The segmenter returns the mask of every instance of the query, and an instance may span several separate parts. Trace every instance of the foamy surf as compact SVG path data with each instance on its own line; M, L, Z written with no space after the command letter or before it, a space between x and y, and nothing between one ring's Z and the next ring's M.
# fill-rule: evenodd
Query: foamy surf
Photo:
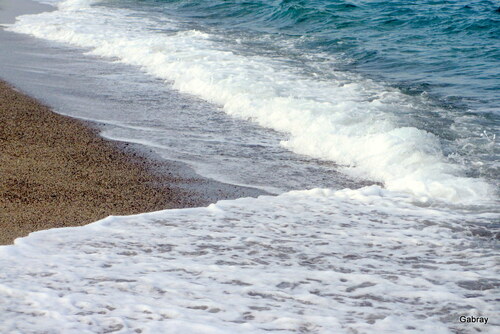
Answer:
M89 6L99 1L68 0L58 3L58 11L20 17L10 30L85 48L92 54L117 60L140 67L148 73L172 83L180 92L193 94L218 105L229 115L254 121L262 126L283 132L288 138L281 143L294 152L316 158L336 162L345 173L383 183L386 189L412 194L418 202L444 201L455 203L480 203L495 197L493 188L483 179L466 177L463 166L450 162L443 153L439 138L429 132L415 127L398 125L413 101L399 91L358 76L346 80L342 75L325 80L298 73L282 62L258 56L244 56L229 50L211 40L210 34L194 30L181 30L174 21L162 19L162 31L156 30L157 22L142 17L138 18L128 10Z
M125 217L111 217L84 227L59 229L33 233L27 238L17 239L15 245L0 248L0 300L9 301L0 304L0 332L94 333L98 332L135 333L298 333L453 333L478 329L483 333L494 333L498 323L498 254L487 248L477 248L478 241L484 245L494 242L489 238L479 238L463 225L464 218L487 223L495 217L490 214L451 213L432 209L416 208L404 197L394 198L381 188L374 186L358 190L333 191L324 189L291 192L279 196L219 202L206 208L171 210ZM490 317L489 324L462 324L457 320L461 315Z

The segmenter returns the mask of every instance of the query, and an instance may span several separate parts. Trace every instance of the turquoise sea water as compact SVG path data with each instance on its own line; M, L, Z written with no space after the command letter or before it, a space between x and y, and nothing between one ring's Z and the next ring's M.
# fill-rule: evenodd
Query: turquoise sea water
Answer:
M455 1L325 1L283 0L273 1L241 1L145 0L139 1L114 1L108 5L128 6L172 17L194 27L217 32L228 38L233 38L255 52L264 52L274 57L287 56L307 66L308 61L319 62L333 56L337 61L336 67L346 70L362 72L373 77L390 81L410 94L435 94L443 104L485 113L485 118L497 116L500 105L500 2L487 0ZM285 50L279 45L286 42L294 46Z
M395 111L400 126L412 126L429 132L440 138L445 155L468 168L468 175L497 179L498 146L495 141L499 134L500 110L500 2L487 0L455 1L302 1L298 0L276 1L201 1L185 0L165 1L153 0L139 1L124 0L99 2L107 6L132 9L140 16L157 19L157 29L169 33L169 27L161 24L164 19L173 20L185 28L206 32L222 47L244 56L263 56L269 59L282 62L304 75L326 81L337 77L338 73L357 74L394 88L408 96L424 97L425 103L409 102L411 108Z

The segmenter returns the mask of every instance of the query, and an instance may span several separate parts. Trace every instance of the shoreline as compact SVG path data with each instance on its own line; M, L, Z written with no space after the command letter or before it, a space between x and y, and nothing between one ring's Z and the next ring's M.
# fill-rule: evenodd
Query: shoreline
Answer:
M200 176L188 164L163 159L147 148L140 145L109 140L100 136L103 126L96 122L82 120L54 112L52 108L17 86L20 82L30 80L30 76L14 80L15 77L1 75L0 80L0 119L3 126L0 130L0 192L0 244L11 244L15 238L25 236L31 232L52 228L84 225L111 215L128 215L173 208L182 208L204 206L219 200L243 197L254 197L266 193L260 190L223 183ZM50 10L54 7L27 0L15 1L0 1L0 33L2 23L12 23L18 15ZM2 34L2 39L12 39L13 33Z
M0 131L1 169L2 178L0 182L0 201L3 213L0 220L0 244L10 243L16 238L37 230L59 227L83 225L112 214L122 215L189 205L176 199L182 194L160 187L161 179L145 171L143 159L134 156L130 157L111 144L98 137L95 130L87 127L81 122L53 113L49 108L0 81L0 119L3 126Z
M4 175L0 182L0 203L3 213L0 217L0 244L10 244L17 238L38 230L89 224L110 215L127 215L167 209L203 206L219 200L258 195L263 192L253 189L224 184L198 176L187 166L181 163L160 160L135 145L107 140L99 136L98 125L59 114L4 82L0 81L0 121L4 125L0 131L0 174Z

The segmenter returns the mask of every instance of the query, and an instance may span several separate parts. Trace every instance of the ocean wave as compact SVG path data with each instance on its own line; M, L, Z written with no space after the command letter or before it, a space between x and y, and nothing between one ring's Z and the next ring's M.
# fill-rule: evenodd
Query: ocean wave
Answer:
M128 10L89 6L93 1L70 0L60 3L58 11L20 17L10 30L86 48L93 54L120 60L125 63L138 66L150 74L169 81L179 91L196 95L221 106L229 115L254 121L263 126L283 132L290 137L281 144L297 153L338 163L346 173L366 177L384 184L388 190L412 193L418 201L442 200L452 202L478 202L493 197L493 190L485 180L465 177L462 167L447 160L443 154L439 138L424 130L409 126L398 126L397 114L409 106L407 97L399 91L360 77L348 82L341 79L320 80L302 75L272 59L258 56L248 57L225 50L210 40L212 35L196 30L182 30L175 33L163 33L153 30L157 22L135 17ZM176 27L174 20L162 24Z

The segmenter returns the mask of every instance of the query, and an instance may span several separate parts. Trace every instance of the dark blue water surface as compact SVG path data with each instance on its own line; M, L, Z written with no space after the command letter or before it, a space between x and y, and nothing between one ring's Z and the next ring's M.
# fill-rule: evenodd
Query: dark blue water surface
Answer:
M450 159L467 166L469 175L498 180L499 168L500 104L500 1L482 0L420 0L416 1L332 0L122 0L103 2L108 6L128 8L148 19L155 18L158 22L158 30L168 32L168 24L162 25L162 20L172 20L184 28L205 31L225 50L244 55L266 57L286 64L302 73L327 78L342 73L362 76L398 90L410 96L421 96L431 105L411 106L412 113L399 118L402 126L409 125L431 132L442 140L444 152ZM469 160L482 161L476 166L470 166Z
M241 38L243 43L253 41L252 49L262 49L270 53L283 51L280 45L285 38L293 42L293 48L285 51L302 55L325 55L336 57L336 68L362 72L373 77L392 81L410 94L419 94L425 92L438 95L441 101L476 112L496 113L500 108L500 1L483 0L453 1L423 0L416 1L322 0L168 0L125 0L117 3L164 14L200 29L212 29L229 36L245 35L248 40ZM271 38L258 42L254 40L260 33Z

